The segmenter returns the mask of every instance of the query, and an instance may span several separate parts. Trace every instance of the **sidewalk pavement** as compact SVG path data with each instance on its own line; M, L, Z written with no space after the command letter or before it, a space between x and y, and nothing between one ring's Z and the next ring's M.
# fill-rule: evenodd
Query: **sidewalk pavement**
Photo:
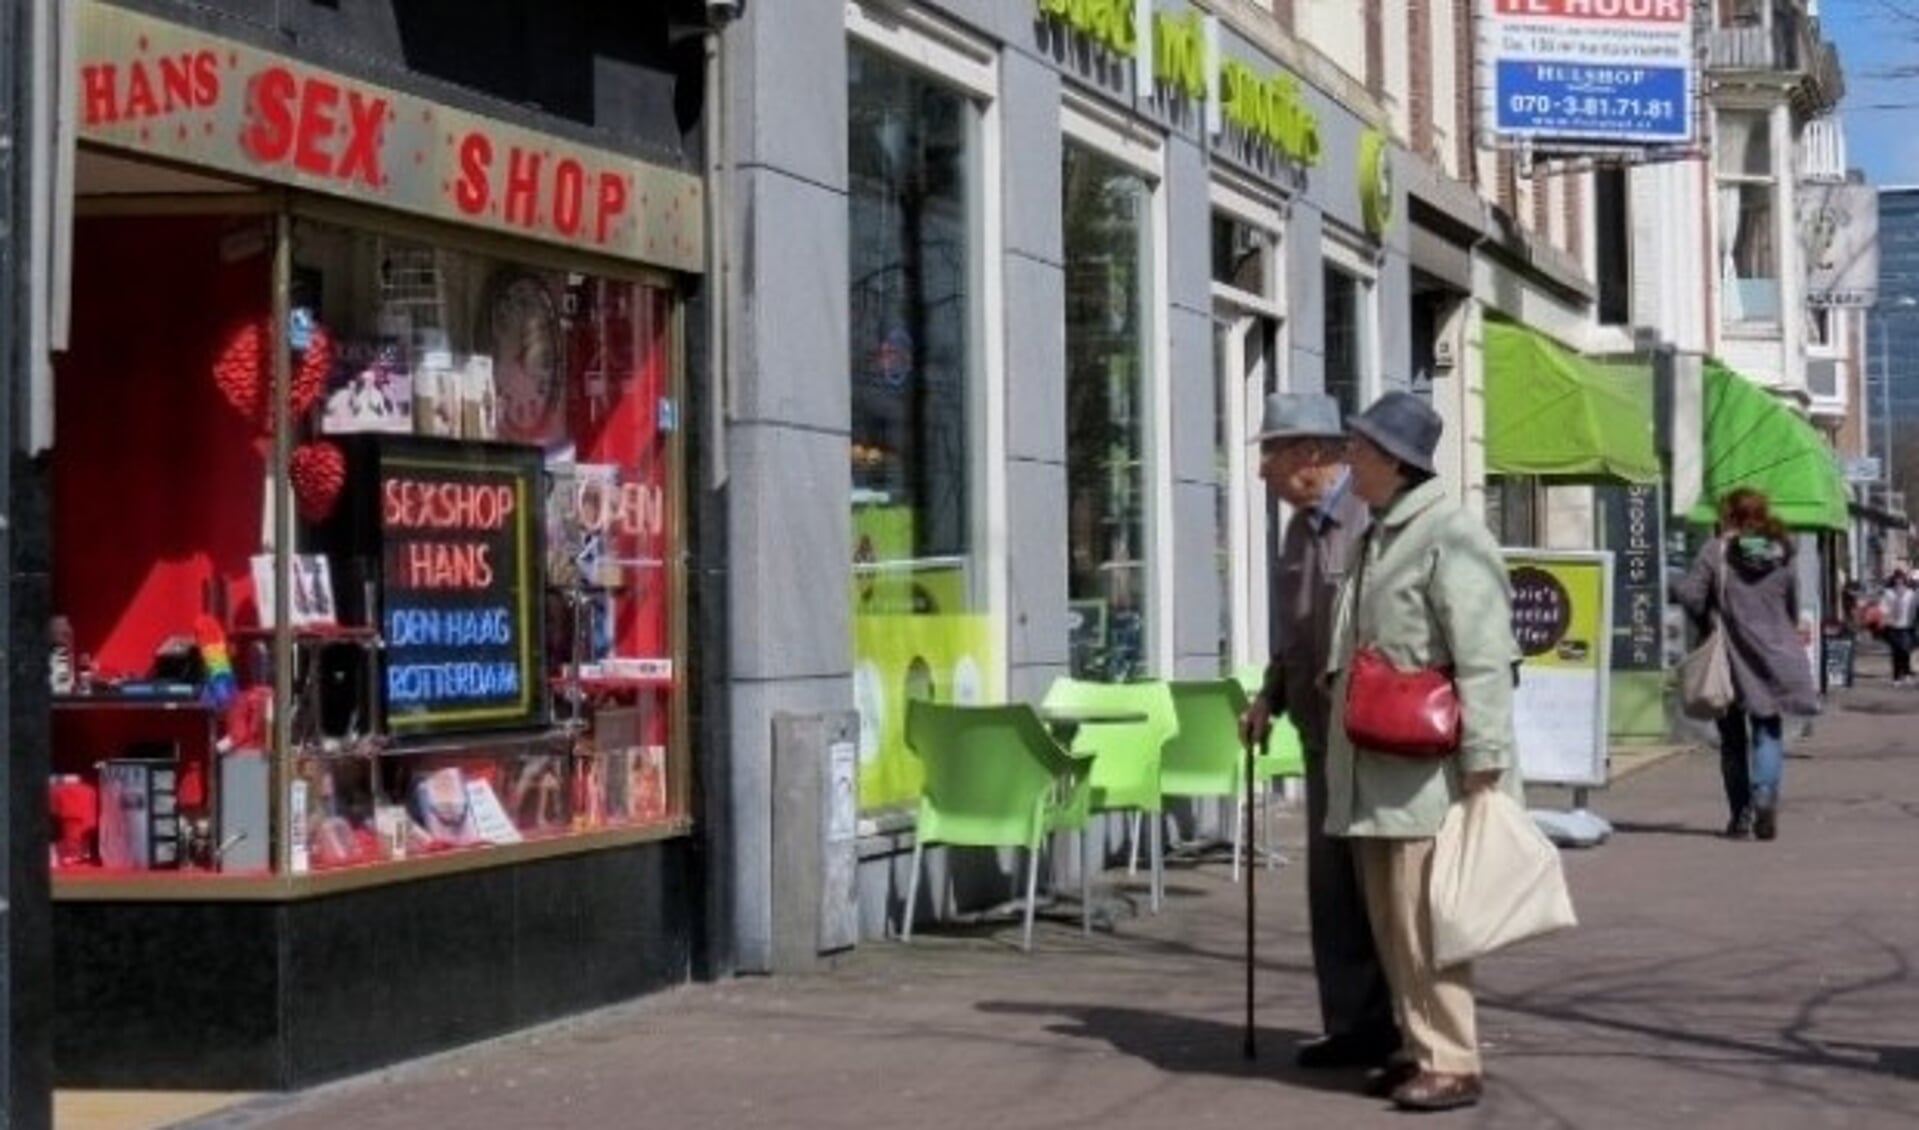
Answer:
M301 1094L255 1097L185 1125L193 1130L592 1127L1026 1127L1404 1127L1407 1117L1357 1093L1358 1075L1298 1071L1290 1045L1317 1030L1300 866L1259 871L1258 1059L1242 1060L1244 897L1219 863L1169 873L1167 909L1086 939L1063 921L1041 926L1032 955L1017 952L1017 925L919 934L911 946L870 942L827 974L691 986L585 1017ZM1487 1099L1475 1110L1426 1118L1432 1126L1628 1128L1910 1127L1919 1123L1919 884L1919 693L1872 678L1844 693L1790 754L1778 842L1727 842L1715 754L1684 751L1629 774L1591 802L1618 830L1611 843L1565 857L1582 927L1481 963L1480 1027L1489 1069ZM1298 845L1298 817L1288 815L1281 839Z

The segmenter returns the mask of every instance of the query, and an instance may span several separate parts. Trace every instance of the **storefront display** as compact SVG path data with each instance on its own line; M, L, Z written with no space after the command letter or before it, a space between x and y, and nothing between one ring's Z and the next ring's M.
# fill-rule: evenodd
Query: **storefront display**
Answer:
M75 237L74 346L59 369L54 600L66 640L57 669L53 805L63 814L52 854L62 886L142 875L286 881L303 873L423 861L615 831L685 832L689 781L680 730L675 299L660 277L585 264L570 247L653 248L667 262L685 258L690 228L673 184L646 168L625 175L584 149L631 198L598 239L555 200L532 235L560 248L470 243L455 230L317 198L243 195L81 217ZM88 104L88 139L142 150L156 145L136 88L181 60L212 59L191 100L156 108L192 140L167 156L269 176L271 161L280 80L441 124L453 146L524 148L518 133L261 52L223 45L165 22L89 5L83 22L89 91L127 90ZM355 168L391 169L402 130L376 129L351 145ZM412 181L389 186L401 211L453 214ZM210 127L243 105L255 118L239 143ZM575 156L546 150L563 189ZM468 159L449 192L486 172ZM96 809L79 829L78 788ZM164 287L140 268L165 263ZM320 191L346 189L303 171Z
M984 702L983 673L993 670L976 555L982 521L977 452L977 387L984 362L978 330L983 314L978 243L982 235L980 105L966 94L875 48L854 43L848 54L849 304L851 341L852 597L856 703L862 721L860 803L865 811L902 810L918 798L921 770L904 739L904 703L911 697Z
M656 53L618 59L627 92L564 106L454 57L507 61L515 75L604 74L606 43L665 43L668 13L581 5L541 14L542 37L516 36L462 11L408 13L405 49L369 31L381 17L323 6L250 20L225 6L73 4L76 85L70 348L55 361L49 467L52 582L45 615L58 621L49 745L56 1069L61 1085L251 1091L305 1086L685 982L699 956L702 903L689 719L685 449L685 303L706 258L704 184L680 121L654 101L678 64Z
M1066 379L1069 599L1080 613L1072 655L1074 676L1115 682L1144 676L1152 670L1146 643L1150 605L1149 482L1146 465L1149 338L1147 319L1154 296L1149 278L1152 189L1146 178L1090 148L1068 142L1064 147L1062 182L1066 273Z

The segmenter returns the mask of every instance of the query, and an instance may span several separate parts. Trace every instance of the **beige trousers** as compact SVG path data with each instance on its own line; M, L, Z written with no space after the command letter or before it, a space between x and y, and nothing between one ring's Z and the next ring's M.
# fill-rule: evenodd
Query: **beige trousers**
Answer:
M1477 1074L1481 1072L1470 963L1439 970L1432 963L1433 944L1428 894L1434 840L1428 839L1355 838L1352 843L1373 936L1392 992L1394 1011L1410 1055L1423 1070L1452 1074Z

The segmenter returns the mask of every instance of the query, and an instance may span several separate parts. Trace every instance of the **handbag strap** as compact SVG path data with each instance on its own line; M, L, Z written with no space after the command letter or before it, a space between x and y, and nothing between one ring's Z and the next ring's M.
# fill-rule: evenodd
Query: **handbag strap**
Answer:
M1730 537L1723 536L1718 539L1719 545L1719 552L1716 565L1714 589L1709 613L1715 629L1723 620L1723 601L1726 587L1727 559L1731 544Z
M1353 600L1349 611L1353 648L1354 655L1359 651L1359 621L1363 602L1364 582L1375 532L1378 528L1376 519L1366 530L1358 547L1359 562L1355 574Z

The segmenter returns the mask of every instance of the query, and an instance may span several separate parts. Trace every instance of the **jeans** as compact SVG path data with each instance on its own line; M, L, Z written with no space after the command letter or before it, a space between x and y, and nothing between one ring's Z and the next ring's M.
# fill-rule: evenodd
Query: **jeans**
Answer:
M1718 720L1722 776L1730 812L1735 819L1751 807L1770 808L1776 805L1781 784L1784 754L1781 717L1758 717L1736 708Z
M1911 656L1914 644L1914 630L1910 628L1891 628L1886 631L1886 638L1891 654L1892 677L1896 680L1911 678L1912 673Z

